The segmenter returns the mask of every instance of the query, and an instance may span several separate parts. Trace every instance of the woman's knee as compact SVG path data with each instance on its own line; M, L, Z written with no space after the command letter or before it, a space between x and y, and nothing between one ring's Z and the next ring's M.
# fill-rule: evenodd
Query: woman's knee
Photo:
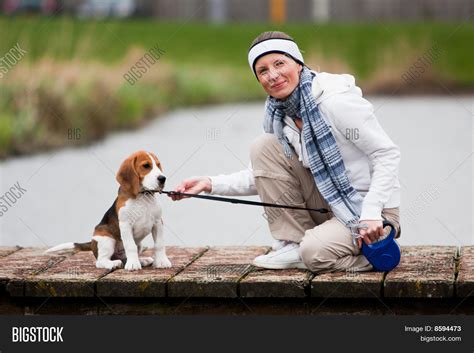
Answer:
M274 134L264 133L258 137L252 142L250 150L250 156L252 163L256 160L264 156L268 155L268 151L274 150L278 143L279 144L278 140Z
M300 244L300 255L303 262L310 271L317 272L322 272L330 270L331 266L336 262L337 258L330 250L330 243L326 242L315 234L308 233L315 230L308 230L302 240Z

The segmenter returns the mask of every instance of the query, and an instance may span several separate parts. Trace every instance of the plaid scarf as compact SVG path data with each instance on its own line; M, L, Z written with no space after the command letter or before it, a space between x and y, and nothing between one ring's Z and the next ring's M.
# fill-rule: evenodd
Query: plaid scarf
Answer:
M353 228L358 222L362 207L363 198L352 186L346 174L344 163L332 132L322 117L312 92L312 85L314 74L307 67L303 67L298 85L289 97L283 100L268 97L266 103L266 113L264 123L264 132L275 134L282 145L286 156L291 158L292 150L283 132L285 114L292 118L300 117L303 122L303 131L305 142L305 147L308 155L309 165L317 187L321 194L330 206L333 213L346 227Z

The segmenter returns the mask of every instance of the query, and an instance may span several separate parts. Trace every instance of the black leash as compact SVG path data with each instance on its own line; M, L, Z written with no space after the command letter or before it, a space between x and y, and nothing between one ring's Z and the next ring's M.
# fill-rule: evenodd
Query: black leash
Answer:
M252 201L239 199L220 197L205 195L193 194L171 191L160 191L152 191L157 192L163 193L168 195L183 196L205 199L223 202L227 202L235 204L244 204L249 205L270 207L277 208L281 208L312 211L323 213L329 213L328 209L322 208L317 209L298 207L294 206L266 203Z

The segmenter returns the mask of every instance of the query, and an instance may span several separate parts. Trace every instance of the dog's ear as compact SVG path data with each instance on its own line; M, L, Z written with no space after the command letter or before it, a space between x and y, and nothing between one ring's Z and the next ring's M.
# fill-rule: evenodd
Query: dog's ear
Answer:
M159 169L163 172L163 170L161 162L159 161L157 157L154 153L150 152L150 154L155 161L156 164Z
M135 197L137 196L140 191L140 186L139 177L135 165L137 160L137 156L131 156L125 160L120 167L118 173L117 171L116 179L121 186L124 190L130 193Z

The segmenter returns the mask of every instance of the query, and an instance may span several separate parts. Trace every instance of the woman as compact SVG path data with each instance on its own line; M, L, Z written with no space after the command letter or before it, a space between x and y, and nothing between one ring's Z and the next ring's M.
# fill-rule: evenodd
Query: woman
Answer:
M297 45L290 36L281 32L264 32L254 40L248 54L249 65L261 85L268 95L265 108L264 133L252 144L250 154L251 164L249 169L227 175L196 177L182 181L174 191L190 193L206 193L231 196L258 194L263 202L286 204L310 208L328 208L331 212L324 214L301 210L287 210L266 208L266 216L272 236L276 239L271 252L257 257L253 262L255 266L272 269L307 268L316 273L336 271L367 271L373 268L360 251L362 241L369 244L385 234L382 225L383 218L390 221L396 228L396 238L400 235L399 215L400 191L398 172L400 150L385 133L375 117L372 105L363 96L352 75L338 75L314 72L307 67ZM174 201L183 197L171 196Z

